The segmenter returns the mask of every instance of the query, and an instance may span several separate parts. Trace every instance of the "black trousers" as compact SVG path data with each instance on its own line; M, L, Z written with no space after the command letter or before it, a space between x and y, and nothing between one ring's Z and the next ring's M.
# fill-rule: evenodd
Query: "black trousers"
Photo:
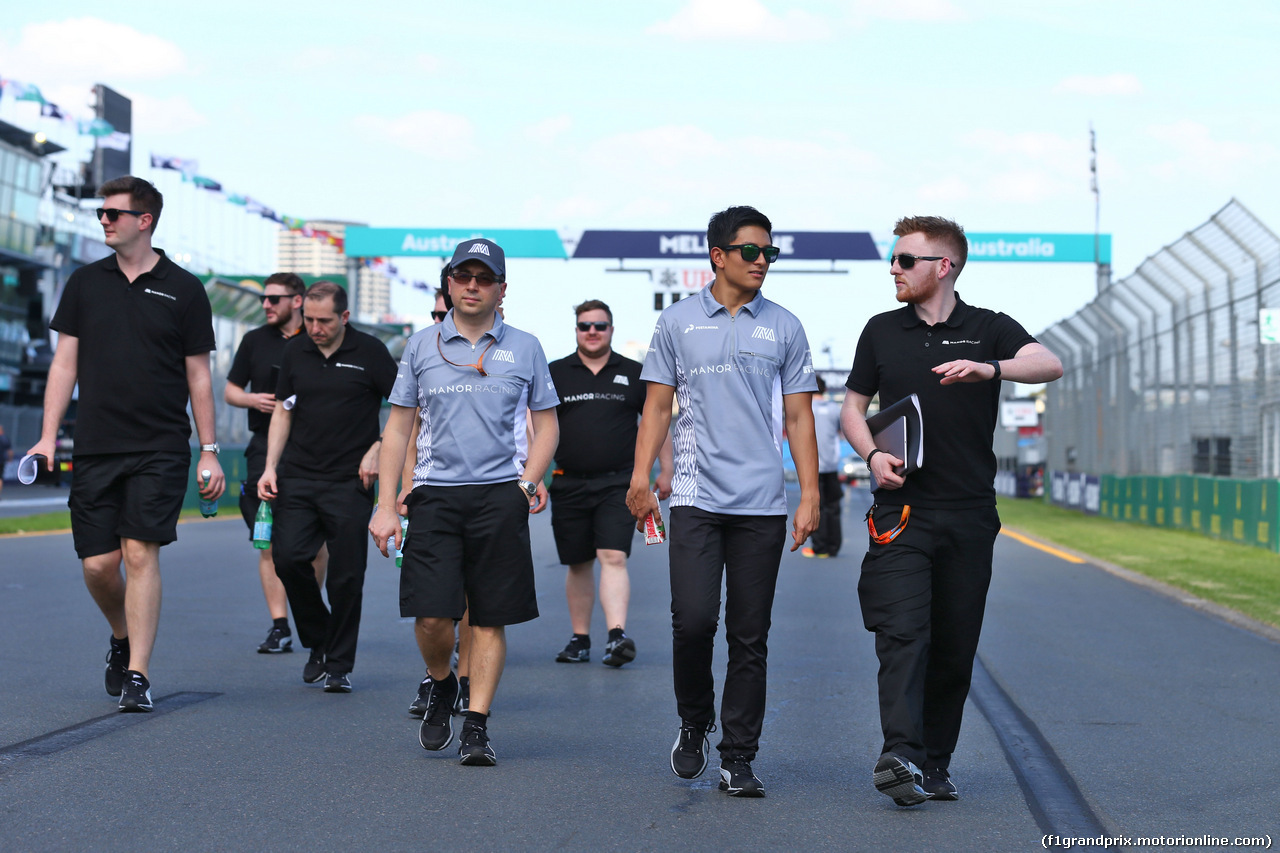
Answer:
M869 544L858 587L865 628L875 633L875 647L880 664L878 678L880 714L884 740L883 752L896 752L926 769L947 768L957 741L983 619L990 580L994 542L1001 526L995 506L961 510L912 509L906 529L889 544ZM876 507L873 517L879 534L890 530L899 522L901 506Z
M281 477L273 512L273 558L276 571L285 588L302 646L326 653L328 673L339 674L350 672L354 668L368 550L367 528L373 505L373 495L359 480L327 481ZM323 543L328 544L329 556L326 586L330 606L326 607L311 564Z
M720 609L722 576L725 587L725 620L728 660L720 717L721 740L717 747L722 756L754 760L763 726L767 680L767 641L778 573L786 531L786 516L748 516L714 513L687 506L670 510L669 531L673 642L673 674L678 713L683 720L708 724L715 719L712 661Z
M815 553L835 556L839 551L842 544L841 507L843 489L837 472L819 473L820 516L818 529L811 534L810 545Z

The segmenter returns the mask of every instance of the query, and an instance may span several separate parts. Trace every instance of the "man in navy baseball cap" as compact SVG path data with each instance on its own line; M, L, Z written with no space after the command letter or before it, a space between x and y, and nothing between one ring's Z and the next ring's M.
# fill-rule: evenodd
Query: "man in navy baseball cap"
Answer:
M492 241L481 238L474 238L462 242L458 244L450 261L449 267L450 271L469 260L475 260L484 264L501 280L505 279L505 256L502 248Z

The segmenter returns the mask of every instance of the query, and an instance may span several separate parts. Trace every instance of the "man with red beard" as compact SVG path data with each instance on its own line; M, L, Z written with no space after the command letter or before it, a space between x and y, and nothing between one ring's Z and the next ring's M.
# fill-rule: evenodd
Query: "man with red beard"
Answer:
M912 217L898 220L890 270L902 308L872 317L858 342L842 412L843 430L854 448L867 462L878 485L867 521L871 540L862 565L859 594L865 628L875 633L883 749L873 771L874 786L901 806L960 798L948 772L969 687L991 573L994 540L1000 528L994 486L996 461L992 448L1001 378L1027 384L1050 382L1062 376L1061 362L1009 316L963 303L954 285L967 260L967 240L960 225L939 217ZM867 406L878 392L882 410L913 394L918 395L924 424L924 466L903 477L899 472L905 461L876 448L866 421Z

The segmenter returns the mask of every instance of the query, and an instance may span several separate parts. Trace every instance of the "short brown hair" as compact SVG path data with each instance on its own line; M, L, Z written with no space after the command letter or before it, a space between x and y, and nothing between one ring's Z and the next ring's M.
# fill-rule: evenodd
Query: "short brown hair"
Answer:
M610 325L612 325L613 317L611 310L607 304L599 300L588 300L574 308L575 317L579 316L587 311L602 310L606 312L609 318Z
M905 217L897 221L893 233L897 238L914 233L923 233L931 239L942 241L948 245L955 257L951 258L953 266L957 267L957 275L967 261L968 244L963 227L952 220L934 216L916 216L914 217Z
M312 284L307 290L305 296L306 300L317 301L332 297L334 310L339 315L348 310L348 296L345 288L329 280L320 280Z
M293 273L285 272L278 272L272 274L265 279L263 284L264 290L267 285L274 284L278 284L284 287L289 291L291 296L300 296L304 294L306 290L306 286L301 277Z
M100 186L98 192L99 197L104 198L114 195L126 193L131 197L131 206L150 214L152 218L150 231L154 235L163 207L163 197L153 184L143 179L132 176L123 176L109 181Z

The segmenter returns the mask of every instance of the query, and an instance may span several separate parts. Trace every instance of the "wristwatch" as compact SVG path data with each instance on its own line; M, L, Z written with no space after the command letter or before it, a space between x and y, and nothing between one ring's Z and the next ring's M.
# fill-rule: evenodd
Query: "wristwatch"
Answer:
M1001 368L999 360L988 360L986 363L992 366L994 370L994 376L992 377L992 381L1000 380L1001 376Z
M537 485L534 483L529 481L519 480L518 483L519 488L531 499L535 497L537 492Z
M199 447L202 452L212 452L216 457L219 453L220 448L218 443L216 442L210 444L204 444Z

